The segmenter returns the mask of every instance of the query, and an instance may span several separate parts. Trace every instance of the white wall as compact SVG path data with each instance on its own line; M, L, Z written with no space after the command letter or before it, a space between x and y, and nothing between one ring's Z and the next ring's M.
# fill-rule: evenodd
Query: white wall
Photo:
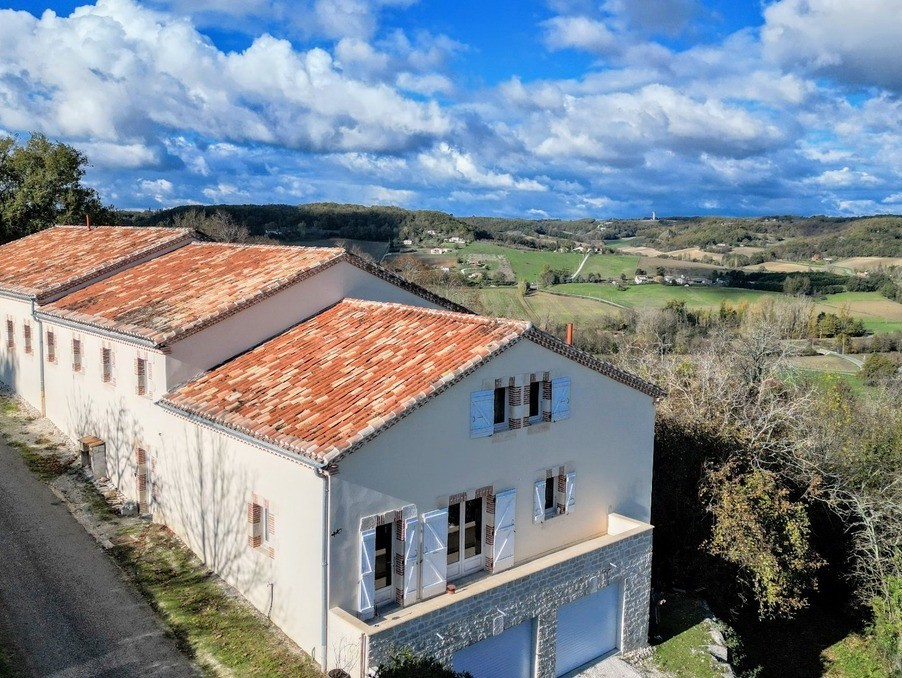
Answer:
M0 380L11 388L31 405L39 410L41 406L40 389L40 325L32 316L30 301L14 299L0 296ZM7 319L13 320L15 344L12 350L7 349ZM31 353L25 353L24 326L27 321L31 326Z
M197 555L311 655L320 658L322 615L322 482L311 468L220 432L193 423L157 407L160 434L147 451L154 457L157 486L154 520L168 525ZM265 549L248 546L247 503L255 494L259 501L267 501L275 516L274 558Z
M166 385L170 389L195 377L204 371L280 333L299 322L347 297L401 303L431 308L437 307L422 298L387 282L351 264L341 262L279 293L174 344L169 361Z
M415 503L421 514L445 504L449 495L493 484L496 491L511 488L517 489L515 564L557 548L607 532L607 515L613 511L646 522L650 515L654 422L654 407L652 398L528 341L522 341L340 462L339 473L333 481L332 529L343 531L331 541L333 569L331 605L356 610L358 573L357 537L361 518ZM477 439L469 438L470 392L494 387L494 379L550 370L553 377L571 376L571 418ZM572 514L556 516L541 524L533 524L533 482L544 477L544 469L571 463L576 472L576 504Z

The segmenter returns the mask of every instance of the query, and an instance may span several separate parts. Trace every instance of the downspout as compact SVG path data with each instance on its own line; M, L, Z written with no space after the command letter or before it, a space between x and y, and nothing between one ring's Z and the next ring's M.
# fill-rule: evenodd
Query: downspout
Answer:
M321 648L322 664L324 671L328 671L328 659L327 655L330 590L330 578L329 565L330 561L331 519L331 473L325 468L319 468L316 473L323 479L323 502L322 506L323 514L322 579L322 599Z
M39 384L40 386L40 409L42 417L46 416L45 368L44 343L44 334L41 320L37 317L36 310L36 301L34 297L31 300L31 314L35 322L38 335Z

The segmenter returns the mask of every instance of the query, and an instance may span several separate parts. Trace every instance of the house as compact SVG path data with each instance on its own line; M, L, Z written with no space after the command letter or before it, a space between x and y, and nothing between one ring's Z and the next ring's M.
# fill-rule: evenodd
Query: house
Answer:
M655 387L519 321L477 316L340 249L189 243L96 280L36 308L31 318L53 336L54 352L36 356L46 372L47 414L69 437L82 441L85 464L109 478L151 518L168 526L217 572L327 669L338 668L362 677L398 647L407 647L474 675L561 676L601 655L638 648L647 642L651 554L650 514L654 402L662 393ZM0 247L0 269L28 271L33 262L12 244Z
M647 275L640 275L638 274L634 276L634 283L637 285L649 283L649 279Z
M36 309L72 291L124 269L186 245L193 239L193 233L187 229L65 226L56 226L9 243L0 248L0 312L4 316L3 339L0 343L0 379L35 408L43 412L44 384L44 362L39 358L45 354L54 355L56 347L51 336L49 342L40 322L34 315Z
M407 246L411 246L413 245L413 241L410 239L404 239L402 242L403 245Z

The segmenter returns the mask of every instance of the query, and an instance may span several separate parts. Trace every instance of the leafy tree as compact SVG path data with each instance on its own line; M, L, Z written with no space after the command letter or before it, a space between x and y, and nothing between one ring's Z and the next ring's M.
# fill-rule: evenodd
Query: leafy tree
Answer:
M872 353L867 356L861 369L861 377L863 382L868 385L873 386L887 382L895 377L898 373L900 366L900 361L893 356L881 353Z
M177 228L186 228L195 230L218 242L245 243L251 238L247 226L238 223L232 215L222 210L217 210L211 214L207 214L203 209L196 209L177 213L173 219L173 226Z
M95 190L81 184L87 164L87 158L72 146L51 141L42 134L34 133L23 146L16 137L0 137L0 242L5 242L43 229L58 223L83 223L87 214L96 223L111 222L111 210L102 204Z

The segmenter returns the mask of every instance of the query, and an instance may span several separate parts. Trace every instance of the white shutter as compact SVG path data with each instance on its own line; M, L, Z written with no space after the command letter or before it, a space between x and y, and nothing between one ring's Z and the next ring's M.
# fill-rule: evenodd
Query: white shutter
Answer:
M545 519L545 493L546 483L545 479L540 481L536 481L534 485L534 515L533 517L534 523L543 523Z
M563 377L552 380L552 396L551 415L552 421L557 421L570 418L570 389L571 381L569 377Z
M492 572L496 573L511 567L514 562L516 489L510 489L495 494L495 519L493 553L493 565Z
M470 437L473 438L491 436L494 430L494 390L471 392L470 415L471 419L470 428Z
M360 571L358 616L365 620L374 617L374 601L375 587L374 570L375 548L375 529L360 531Z
M419 579L418 571L419 541L419 518L415 515L405 520L404 568L403 595L403 604L408 605L416 601Z
M447 555L448 515L447 507L426 513L422 515L423 535L423 548L421 577L422 593L422 598L425 599L445 592L446 586Z
M566 474L565 479L564 513L568 514L572 512L575 501L574 491L575 487L575 478L576 474L575 471L571 471Z

